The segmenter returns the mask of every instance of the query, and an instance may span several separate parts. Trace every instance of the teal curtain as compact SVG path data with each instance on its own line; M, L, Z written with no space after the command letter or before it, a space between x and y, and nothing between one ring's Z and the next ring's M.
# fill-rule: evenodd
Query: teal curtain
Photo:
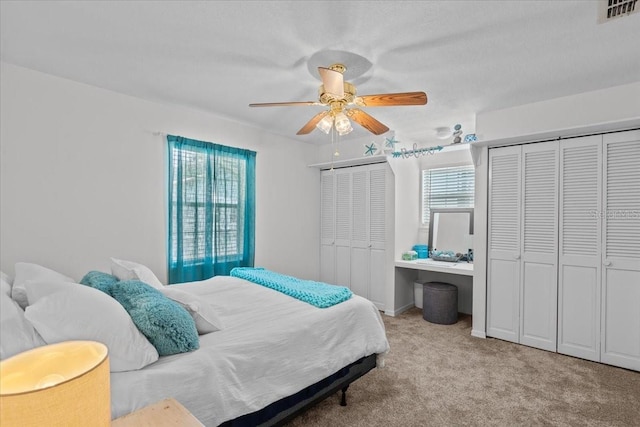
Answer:
M255 242L255 152L177 136L168 135L169 196L168 219L168 271L169 283L179 283L206 279L218 275L228 275L233 267L252 267L254 262Z

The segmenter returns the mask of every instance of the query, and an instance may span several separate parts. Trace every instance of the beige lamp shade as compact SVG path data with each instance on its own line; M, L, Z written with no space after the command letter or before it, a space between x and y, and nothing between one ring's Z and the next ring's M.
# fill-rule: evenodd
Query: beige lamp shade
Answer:
M55 426L71 427L76 426L110 426L111 421L110 400L110 385L108 351L104 344L91 341L70 341L36 348L16 355L0 362L0 427Z

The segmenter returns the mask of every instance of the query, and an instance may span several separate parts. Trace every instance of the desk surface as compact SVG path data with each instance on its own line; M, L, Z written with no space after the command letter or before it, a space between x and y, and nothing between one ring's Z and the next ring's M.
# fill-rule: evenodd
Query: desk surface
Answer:
M397 260L395 262L395 266L405 268L420 270L440 272L460 275L473 276L473 263L461 262L455 262L436 261L428 258L426 259L420 259L411 261Z

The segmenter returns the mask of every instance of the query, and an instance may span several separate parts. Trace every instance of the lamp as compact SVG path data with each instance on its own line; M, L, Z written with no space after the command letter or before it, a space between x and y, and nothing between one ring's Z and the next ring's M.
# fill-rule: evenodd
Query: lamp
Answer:
M315 126L326 134L328 134L331 130L333 126L340 136L345 135L349 133L353 130L351 123L347 116L342 112L331 111L331 112L321 119Z
M0 362L0 423L3 427L52 426L110 426L111 422L109 365L108 350L104 344L91 341L69 341L36 348L11 357Z
M346 115L342 112L336 114L334 122L336 130L340 136L350 133L353 129L349 120Z
M333 125L333 118L332 116L328 114L321 120L317 123L316 127L322 131L326 134L328 134L331 129Z

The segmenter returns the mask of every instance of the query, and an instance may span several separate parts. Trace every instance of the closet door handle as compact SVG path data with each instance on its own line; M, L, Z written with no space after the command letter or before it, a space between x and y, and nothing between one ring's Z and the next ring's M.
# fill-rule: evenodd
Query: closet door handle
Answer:
M606 260L603 262L604 266L611 266L612 262L610 260Z
M521 255L519 254L515 254L514 257L515 260L519 260L521 257Z

